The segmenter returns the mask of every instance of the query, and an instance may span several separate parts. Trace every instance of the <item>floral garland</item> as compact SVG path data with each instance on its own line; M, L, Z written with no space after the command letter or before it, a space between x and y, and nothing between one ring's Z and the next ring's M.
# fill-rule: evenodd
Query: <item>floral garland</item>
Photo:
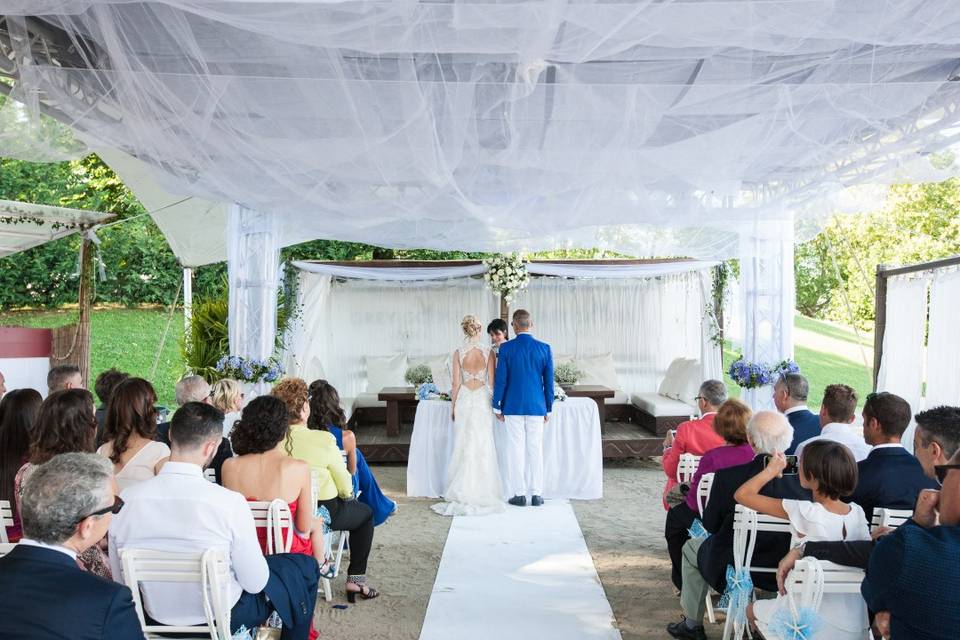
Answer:
M271 383L276 381L283 375L284 370L280 363L271 358L266 360L245 358L238 356L222 356L215 365L215 371L223 378L231 378L239 381L252 383L265 382Z
M800 367L795 361L787 359L773 365L746 361L741 354L730 366L728 374L732 380L742 388L753 389L773 384L784 374L800 372Z
M43 218L26 214L20 214L22 215L0 216L0 224L10 225L23 224L33 224L39 226L48 226L57 231L63 229L67 229L72 230L82 228L82 223L70 223L59 221L48 221Z
M530 275L523 260L517 253L507 255L500 255L488 258L483 261L488 270L483 276L491 290L503 296L506 301L510 302L515 292L524 289L529 283Z

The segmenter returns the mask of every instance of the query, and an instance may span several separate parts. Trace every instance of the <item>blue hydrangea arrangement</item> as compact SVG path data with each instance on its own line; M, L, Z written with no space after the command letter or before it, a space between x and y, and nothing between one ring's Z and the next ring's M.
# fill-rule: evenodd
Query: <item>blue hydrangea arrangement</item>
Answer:
M784 360L774 365L746 361L742 355L729 365L728 376L742 388L751 389L758 388L772 384L782 375L788 373L800 373L800 366L793 360Z
M250 359L239 356L222 356L215 365L216 372L223 378L232 378L240 381L253 383L262 382L272 383L278 380L283 376L284 370L280 363L273 359Z

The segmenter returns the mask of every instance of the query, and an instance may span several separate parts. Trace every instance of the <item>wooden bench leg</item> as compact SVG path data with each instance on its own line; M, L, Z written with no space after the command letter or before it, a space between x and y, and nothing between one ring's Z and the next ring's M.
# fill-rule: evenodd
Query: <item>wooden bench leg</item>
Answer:
M386 414L386 430L388 436L398 436L400 431L400 402L393 400L387 401Z

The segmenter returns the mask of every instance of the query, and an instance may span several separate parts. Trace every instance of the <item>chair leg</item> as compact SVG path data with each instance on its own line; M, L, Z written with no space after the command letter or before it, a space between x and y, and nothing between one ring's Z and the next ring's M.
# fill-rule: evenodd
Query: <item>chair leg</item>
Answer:
M710 624L716 624L716 620L715 616L714 607L710 593L708 592L705 600L706 610Z
M332 596L331 581L325 578L321 578L321 581L323 588L325 602L332 602Z

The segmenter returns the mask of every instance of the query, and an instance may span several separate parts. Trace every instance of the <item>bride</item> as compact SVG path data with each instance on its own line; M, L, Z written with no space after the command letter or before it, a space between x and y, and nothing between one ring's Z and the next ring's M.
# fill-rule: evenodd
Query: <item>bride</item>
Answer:
M444 516L469 515L481 515L504 510L496 449L494 440L491 395L496 364L491 348L480 341L482 327L474 316L468 315L460 322L465 338L462 346L452 353L452 415L454 422L454 441L452 457L448 469L448 482L443 495L447 502L431 506L433 510Z

